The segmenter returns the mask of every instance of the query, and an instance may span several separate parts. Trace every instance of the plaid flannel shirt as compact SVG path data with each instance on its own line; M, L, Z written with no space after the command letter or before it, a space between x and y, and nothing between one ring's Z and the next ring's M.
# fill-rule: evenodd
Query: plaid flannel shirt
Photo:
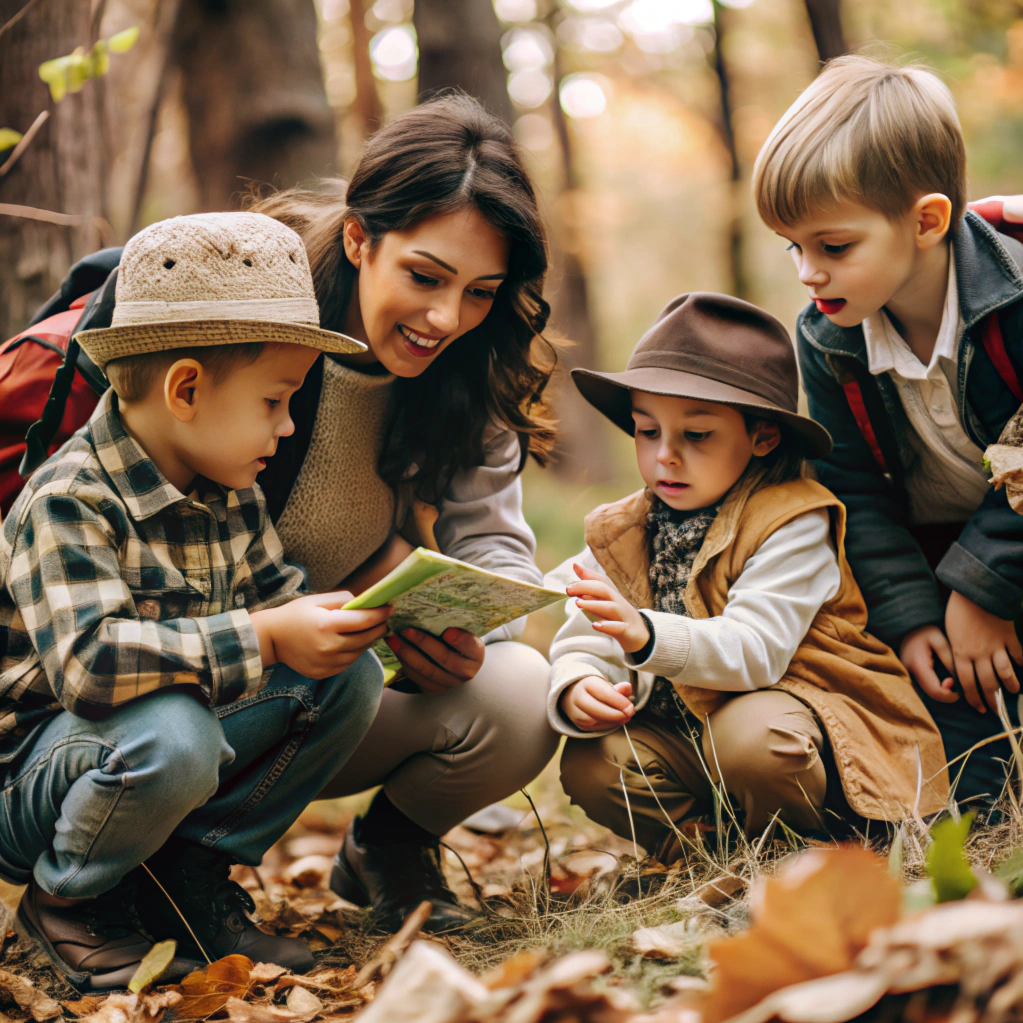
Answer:
M62 708L82 717L100 718L118 706L163 687L197 683L211 705L227 704L260 689L263 667L249 612L282 604L302 593L305 578L299 568L286 564L260 488L229 491L201 477L187 497L170 484L123 427L112 390L107 392L85 427L31 477L2 526L0 552L0 765L11 761L30 743L36 730Z

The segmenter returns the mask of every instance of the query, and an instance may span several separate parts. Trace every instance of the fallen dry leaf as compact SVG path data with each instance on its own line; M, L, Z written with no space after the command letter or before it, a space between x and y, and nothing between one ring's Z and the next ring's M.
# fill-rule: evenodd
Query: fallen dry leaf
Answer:
M538 950L523 950L514 955L495 968L489 971L480 978L481 982L490 990L496 990L516 986L548 960L548 954Z
M416 941L408 949L378 990L373 1000L358 1017L358 1023L463 1023L474 1018L487 1004L491 993L483 984L462 967L441 946L425 941Z
M95 1012L99 1007L106 997L106 995L94 995L90 996L85 996L79 1000L61 1002L65 1015L70 1015L77 1018L85 1017Z
M176 1010L175 1015L178 1019L202 1019L222 1010L230 997L244 998L249 988L251 972L254 966L251 960L241 955L232 955L216 961L205 968L188 975L179 986L183 1000Z
M251 984L258 984L265 985L273 982L288 972L285 968L273 963L257 963L251 968L249 979Z
M27 979L16 975L6 970L0 970L0 1000L12 1001L29 1014L38 1023L63 1015L60 1004L38 989Z
M110 994L100 1003L95 1012L82 1018L82 1023L159 1023L167 1009L175 1008L182 1002L182 997L178 991L171 989L140 995L128 992Z
M634 951L647 958L664 959L677 959L704 942L703 933L694 934L693 924L688 920L658 926L639 929L632 934L631 940Z
M323 1004L319 998L305 987L296 985L291 988L287 997L287 1008L299 1016L309 1019L321 1012L323 1008Z
M272 1006L244 1001L236 997L230 997L224 1005L231 1023L292 1023L299 1018L297 1013Z
M143 958L131 979L128 986L129 992L137 994L142 992L156 982L167 970L175 956L177 947L177 942L172 939L156 943Z
M717 1023L750 1009L777 989L850 969L874 930L894 924L900 916L900 889L881 858L859 846L845 846L838 849L814 849L800 855L778 873L755 887L751 899L752 926L747 932L710 944L707 953L716 966L703 1010L705 1023Z
M282 874L282 879L287 883L299 888L315 888L326 887L325 882L329 879L333 866L333 860L330 856L313 854L304 856L289 864Z

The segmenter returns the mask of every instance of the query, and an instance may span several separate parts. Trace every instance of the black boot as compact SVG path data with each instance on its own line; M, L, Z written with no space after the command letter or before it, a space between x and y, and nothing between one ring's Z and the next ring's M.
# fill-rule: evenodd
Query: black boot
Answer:
M58 971L75 987L83 991L99 991L126 987L144 956L155 943L144 932L135 910L136 886L133 876L129 875L111 890L95 898L74 901L50 896L33 880L21 899L16 916L17 931L41 945ZM198 961L175 957L161 979L169 982L180 979L201 965Z
M144 897L139 900L140 917L147 931L162 938L174 938L185 954L203 959L202 951L212 961L233 954L242 954L256 962L274 963L296 973L305 973L314 966L315 960L307 945L301 939L272 936L259 929L249 917L256 907L247 892L228 877L233 859L221 852L172 837L147 863L167 894L150 880Z
M335 858L329 886L334 892L355 905L372 907L376 928L383 932L392 933L398 930L406 917L423 901L432 902L433 911L423 930L434 933L450 931L463 926L475 918L476 914L460 904L446 882L441 868L439 839L422 842L361 843L358 832L360 820L356 819L346 833L342 846Z

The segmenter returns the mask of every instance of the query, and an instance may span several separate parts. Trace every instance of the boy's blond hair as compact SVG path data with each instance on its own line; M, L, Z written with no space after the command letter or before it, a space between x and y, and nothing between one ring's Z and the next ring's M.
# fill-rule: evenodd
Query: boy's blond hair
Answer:
M920 65L894 65L863 56L849 55L832 60L782 117L760 151L754 168L753 183L758 211L764 222L775 229L791 226L838 201L852 201L875 209L890 219L903 215L921 195L936 192L946 195L952 203L952 224L965 212L966 158L961 130L951 93L935 74Z

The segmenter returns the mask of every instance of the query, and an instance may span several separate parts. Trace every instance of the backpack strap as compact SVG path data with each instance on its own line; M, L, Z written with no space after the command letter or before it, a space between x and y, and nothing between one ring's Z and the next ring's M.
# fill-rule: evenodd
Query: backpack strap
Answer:
M842 389L858 429L869 449L880 471L894 480L901 476L901 460L891 430L876 381L866 368L855 358L832 355L827 358L830 369Z
M1003 338L997 309L983 319L978 326L984 349L1005 384L1018 402L1023 402L1023 387L1008 355Z

